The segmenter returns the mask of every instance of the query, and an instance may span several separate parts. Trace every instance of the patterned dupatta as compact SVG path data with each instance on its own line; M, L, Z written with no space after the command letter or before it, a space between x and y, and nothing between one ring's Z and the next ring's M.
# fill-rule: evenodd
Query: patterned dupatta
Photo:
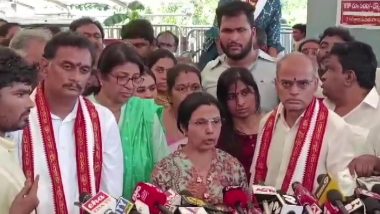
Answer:
M302 119L295 138L293 150L291 156L283 182L281 190L284 192L289 192L292 183L296 181L301 182L309 191L313 191L314 182L324 135L328 116L328 110L321 100L314 98L313 100L306 110ZM263 131L259 134L257 147L254 154L253 161L251 169L253 181L251 183L260 183L265 182L268 170L267 166L268 154L272 140L273 134L277 121L279 113L284 109L278 106L271 114L265 124Z
M43 178L50 184L46 193L53 203L52 211L55 213L67 214L68 210L61 176L60 165L65 163L59 163L58 155L50 111L44 95L43 83L37 87L37 91L34 98L36 106L29 116L29 125L24 129L23 136L22 160L24 175L32 178L37 174L43 174L46 170L50 176L49 178ZM93 104L85 98L79 97L77 113L74 126L76 159L79 194L84 193L88 193L95 194L99 189L102 165L102 145L100 124L98 114Z

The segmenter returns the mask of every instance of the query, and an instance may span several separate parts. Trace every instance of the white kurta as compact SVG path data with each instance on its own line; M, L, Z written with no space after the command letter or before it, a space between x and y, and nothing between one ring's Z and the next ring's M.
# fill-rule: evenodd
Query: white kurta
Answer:
M79 208L74 206L74 202L79 201L79 195L77 177L74 125L78 107L78 102L72 112L67 115L65 119L60 119L58 116L51 114L53 127L61 174L66 201L68 209L68 213L73 214L79 214ZM99 116L101 129L103 158L100 189L114 197L118 197L122 195L123 173L123 159L120 136L118 127L113 115L109 110L97 104L94 104ZM40 180L39 184L38 195L40 202L38 208L38 213L43 214L51 214L53 199L48 197L47 191L50 191L49 182L44 183L44 181L48 181L50 176L47 169L40 174ZM19 156L21 164L22 162L22 131L10 133L9 137L18 143L19 147ZM38 154L36 162L46 161L45 154ZM36 107L31 110L31 114L37 114Z
M355 144L364 144L365 138L355 127L348 124L340 117L333 112L329 110L329 113L326 126L326 131L323 140L314 183L314 190L318 186L317 179L318 175L328 173L333 174L345 170L350 161L356 156L358 155L355 149ZM288 166L293 148L296 135L301 121L302 115L297 120L293 127L289 127L286 122L283 115L283 111L281 111L273 132L272 142L269 148L267 162L268 172L266 177L265 184L280 189L282 185ZM261 120L259 129L262 133L265 124L270 115L270 112ZM251 172L255 166L252 165ZM255 176L252 173L252 179ZM281 103L279 108L282 108ZM257 161L253 160L254 164Z

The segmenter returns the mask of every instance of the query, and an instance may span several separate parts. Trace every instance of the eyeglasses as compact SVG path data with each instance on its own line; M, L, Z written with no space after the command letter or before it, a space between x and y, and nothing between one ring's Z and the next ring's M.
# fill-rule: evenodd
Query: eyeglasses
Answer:
M207 128L211 123L211 126L216 127L221 126L221 125L223 121L223 119L219 117L214 117L216 118L205 119L201 119L194 121L189 121L189 123L201 128Z
M296 87L303 90L307 88L313 83L314 79L310 80L292 80L294 81L288 80L279 80L280 83L283 88L289 90L287 89L291 89L294 85L298 86Z
M116 77L117 83L117 84L121 86L125 86L130 82L128 81L132 81L132 83L134 86L138 86L143 82L143 78L139 75L140 76L134 76L130 77L126 76L117 76L112 74L110 75L114 77L115 79Z

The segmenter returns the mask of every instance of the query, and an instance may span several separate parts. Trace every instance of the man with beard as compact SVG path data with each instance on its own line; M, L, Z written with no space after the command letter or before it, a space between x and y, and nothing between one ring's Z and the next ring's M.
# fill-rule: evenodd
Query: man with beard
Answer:
M31 214L38 204L37 192L38 188L38 176L34 177L29 177L26 179L17 159L17 144L5 138L6 132L15 131L24 128L28 122L28 117L30 110L34 105L29 96L32 90L32 85L36 78L36 72L31 67L27 66L26 62L12 50L8 48L0 47L0 137L0 213L19 214Z
M97 21L89 17L82 17L72 22L69 27L71 31L80 33L81 34L88 38L94 45L96 49L96 57L94 65L96 66L100 55L103 50L104 46L104 30L101 24ZM96 72L93 72L86 86L86 88L83 94L85 96L99 91L100 85L99 80L96 74ZM96 70L95 68L94 71Z
M222 55L207 64L202 73L202 83L207 92L215 96L216 94L216 88L218 79L222 72L231 67L244 67L250 70L256 81L262 98L261 109L266 112L272 110L278 103L277 95L275 89L274 81L275 77L275 63L270 59L265 59L260 56L260 50L257 49L256 40L256 30L254 26L254 19L253 15L254 9L252 5L248 3L240 1L234 1L218 7L216 11L218 24L220 31L220 45L225 55Z

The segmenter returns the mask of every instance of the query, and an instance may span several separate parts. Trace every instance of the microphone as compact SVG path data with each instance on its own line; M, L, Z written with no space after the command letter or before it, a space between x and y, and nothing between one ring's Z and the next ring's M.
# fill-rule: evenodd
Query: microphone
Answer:
M283 204L281 210L281 214L302 214L304 209L303 206L299 206L297 200L294 196L285 194L281 195L285 202L285 204Z
M374 184L372 187L371 191L372 189L372 193L373 192L379 195L380 195L380 184Z
M365 199L364 202L366 209L367 213L370 214L380 214L380 202L372 198L369 197Z
M223 200L224 204L228 206L228 207L232 207L236 209L239 214L243 214L245 213L243 209L247 209L248 207L249 200L248 196L244 190L239 186L228 186L230 187L225 187L223 190Z
M341 214L348 214L348 212L345 208L342 201L343 200L343 196L342 195L339 191L335 190L329 190L327 194L328 201L329 201L335 206L338 208Z
M357 197L363 199L367 198L368 197L373 198L377 200L380 200L380 195L374 192L369 191L361 188L356 188L355 191Z
M359 199L358 198L345 205L345 209L349 212L347 213L365 213L365 210L363 202Z
M304 206L308 213L315 214L320 214L322 213L322 209L318 206L318 202L316 198L304 187L299 182L295 182L292 184L292 188L297 199L300 205Z
M379 187L380 181L380 176L372 176L368 177L361 177L356 179L357 182L359 186L369 190L372 190L375 185L378 185ZM379 194L380 192L376 192Z
M327 192L332 189L339 189L339 185L338 182L329 175L327 174L320 174L317 178L318 186L315 192L316 199L317 197L318 199L319 205L321 205L321 206L327 202Z
M112 197L104 192L100 191L86 202L82 204L81 208L90 214L106 214L104 213L110 214L114 214L113 210L116 206L116 200ZM81 198L84 200L89 196Z
M282 198L277 192L275 188L270 186L256 185L252 185L253 193L254 196L256 200L259 204L262 204L262 208L265 214L269 214L273 211L277 213L279 213L281 209L280 205L285 204L284 200ZM269 206L269 202L271 202L271 207Z
M148 205L147 205L141 201L137 199L138 200L134 201L136 210L136 214L150 214L149 208ZM133 210L132 211L133 213Z
M143 203L147 205L149 208L150 213L154 214L158 214L161 212L165 214L166 213L171 213L164 205L166 204L167 200L165 193L156 187L151 184L147 183L139 182L141 183L138 183L132 197L133 202L134 201L139 200Z
M226 210L221 207L216 207L209 204L200 199L193 197L193 195L187 190L182 190L180 193L180 194L182 198L181 203L180 205L186 207L203 207L206 211L215 212L226 212Z
M118 200L117 198L115 210L115 214L126 214L130 213L133 208L134 208L134 204L128 200L123 198L124 197L120 197Z
M206 210L204 208L200 207L178 207L177 211L179 211L175 213L186 214L207 214Z

